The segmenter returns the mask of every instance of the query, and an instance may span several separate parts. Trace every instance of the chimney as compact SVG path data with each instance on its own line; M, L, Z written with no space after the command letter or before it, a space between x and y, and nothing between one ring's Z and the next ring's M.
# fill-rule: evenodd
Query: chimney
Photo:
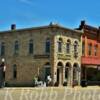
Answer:
M83 29L85 24L85 20L82 20L80 25L79 28L81 31Z
M82 26L86 25L85 24L85 20L82 20L81 23Z
M11 30L15 30L16 28L16 24L12 24L11 26Z

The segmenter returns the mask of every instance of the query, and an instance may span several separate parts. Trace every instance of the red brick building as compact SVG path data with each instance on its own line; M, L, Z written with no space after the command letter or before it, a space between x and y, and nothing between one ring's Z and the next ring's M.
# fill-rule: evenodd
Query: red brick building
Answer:
M82 65L82 79L83 79L87 80L89 85L91 84L91 85L95 84L99 84L100 82L99 83L100 79L100 28L93 27L89 25L86 24L85 21L81 21L81 23L79 27L79 30L83 30L84 34L83 32L82 39L82 57L81 61Z

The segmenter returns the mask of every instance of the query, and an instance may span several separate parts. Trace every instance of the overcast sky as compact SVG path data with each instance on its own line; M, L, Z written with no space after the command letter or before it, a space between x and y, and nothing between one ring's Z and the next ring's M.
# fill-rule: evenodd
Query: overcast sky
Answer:
M98 27L100 24L100 0L0 0L0 30L6 30L10 29L10 25L14 23L17 24L17 28L33 27L34 26L48 25L50 22L54 22L62 25L66 27L73 28L78 27L78 24L79 26L81 20L86 20L86 23L91 25L96 26Z

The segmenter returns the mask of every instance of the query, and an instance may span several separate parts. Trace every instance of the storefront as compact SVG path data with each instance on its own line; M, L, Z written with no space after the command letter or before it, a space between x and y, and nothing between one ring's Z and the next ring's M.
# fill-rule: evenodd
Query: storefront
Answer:
M100 85L100 69L99 65L85 65L83 66L82 67L82 80L86 80L87 81L87 85Z

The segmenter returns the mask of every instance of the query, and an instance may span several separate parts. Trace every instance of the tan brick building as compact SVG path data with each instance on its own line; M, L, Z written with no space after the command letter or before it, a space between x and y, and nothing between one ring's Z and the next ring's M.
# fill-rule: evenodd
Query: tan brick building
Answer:
M31 85L33 81L33 77L35 77L39 76L41 81L46 81L48 75L51 75L53 86L57 81L61 86L64 82L66 78L68 85L72 85L73 80L77 80L78 82L78 84L80 84L81 70L81 63L82 47L82 43L81 38L82 32L63 27L59 25L55 24L51 24L47 26L36 27L32 28L20 29L15 29L15 27L13 24L12 29L13 30L8 31L0 32L0 59L4 58L5 60L6 67L5 78L6 83L10 85Z

